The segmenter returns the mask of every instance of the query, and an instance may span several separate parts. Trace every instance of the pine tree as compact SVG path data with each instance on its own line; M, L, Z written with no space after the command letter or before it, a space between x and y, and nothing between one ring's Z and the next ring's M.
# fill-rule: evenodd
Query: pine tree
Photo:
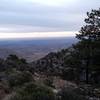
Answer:
M89 13L88 11L87 14L87 18L85 20L86 25L81 28L80 33L81 34L77 34L76 37L77 38L80 40L75 46L74 44L74 48L78 53L83 64L83 62L84 62L86 77L86 83L90 82L89 81L89 76L90 72L94 65L94 62L98 63L96 62L94 58L96 57L97 60L97 58L100 59L100 56L97 57L97 54L100 53L100 9L98 10L93 10Z

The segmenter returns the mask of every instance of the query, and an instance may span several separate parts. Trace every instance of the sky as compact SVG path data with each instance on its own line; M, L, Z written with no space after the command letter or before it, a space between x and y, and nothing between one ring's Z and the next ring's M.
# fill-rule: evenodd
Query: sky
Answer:
M0 0L0 38L15 37L28 37L26 36L33 37L39 37L41 35L45 36L43 37L61 36L69 36L74 34L72 33L75 33L80 30L84 23L84 18L86 17L86 13L87 11L91 11L91 9L98 9L100 6L100 0Z

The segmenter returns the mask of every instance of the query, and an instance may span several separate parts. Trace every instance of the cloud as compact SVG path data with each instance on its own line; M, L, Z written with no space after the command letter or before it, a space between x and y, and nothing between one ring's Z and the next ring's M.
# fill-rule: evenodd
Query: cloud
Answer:
M53 31L78 31L83 24L83 23L85 16L86 12L91 10L92 8L94 9L99 7L100 3L100 1L98 0L61 0L0 0L0 32L33 32L46 31L44 32Z
M22 33L20 32L25 33L34 32L32 31L37 32L47 32L51 31L54 32L61 31L61 29L55 28L54 28L46 27L48 28L41 26L42 27L38 26L28 26L24 25L26 26L20 25L13 25L13 27L11 23L11 25L9 24L10 25L5 25L0 27L0 33L12 33L16 32L17 33ZM64 30L62 30L62 31L63 31Z

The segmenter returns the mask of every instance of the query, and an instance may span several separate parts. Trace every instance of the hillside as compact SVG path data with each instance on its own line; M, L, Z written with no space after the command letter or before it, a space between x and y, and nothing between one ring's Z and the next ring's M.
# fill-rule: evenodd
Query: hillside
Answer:
M92 84L85 84L84 80L82 81L76 79L78 78L76 74L78 72L77 68L70 67L72 66L65 63L65 59L70 55L70 52L69 51L73 49L69 48L70 49L64 49L58 52L54 53L50 53L41 59L33 62L31 63L27 63L25 59L19 58L15 55L11 55L6 58L6 60L0 59L0 99L3 100L12 100L11 98L13 98L13 100L15 100L15 98L22 96L24 99L23 95L26 99L28 96L29 95L36 95L33 97L41 96L38 98L42 98L40 97L43 96L43 98L47 95L48 98L49 92L53 95L49 96L54 98L56 96L56 99L49 99L50 100L58 100L60 99L57 99L60 96L66 98L71 98L68 100L91 100L91 98L94 100L99 100L100 95L99 92L100 92L99 87ZM38 91L41 91L39 96ZM44 92L45 94L45 96L41 93ZM36 88L38 90L33 90ZM24 94L28 93L25 96ZM65 100L66 99L61 99L61 100ZM33 93L35 94L30 94ZM22 100L21 98L20 100ZM40 100L42 99L38 99ZM46 100L48 100L47 98ZM31 90L28 90L29 89ZM45 89L47 90L44 90ZM32 92L29 92L30 91Z

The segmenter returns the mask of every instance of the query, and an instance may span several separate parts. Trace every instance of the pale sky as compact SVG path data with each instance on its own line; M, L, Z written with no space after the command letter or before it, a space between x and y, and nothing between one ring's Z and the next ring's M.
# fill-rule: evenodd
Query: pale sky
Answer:
M34 32L32 33L0 33L0 39L6 39L19 38L47 38L60 37L68 37L75 36L75 34L73 34L78 32Z
M0 38L17 37L39 37L43 36L43 37L68 36L73 36L73 32L75 34L77 30L78 32L83 25L84 23L84 18L86 17L86 13L87 11L91 11L91 9L98 9L100 6L100 0L0 0Z

